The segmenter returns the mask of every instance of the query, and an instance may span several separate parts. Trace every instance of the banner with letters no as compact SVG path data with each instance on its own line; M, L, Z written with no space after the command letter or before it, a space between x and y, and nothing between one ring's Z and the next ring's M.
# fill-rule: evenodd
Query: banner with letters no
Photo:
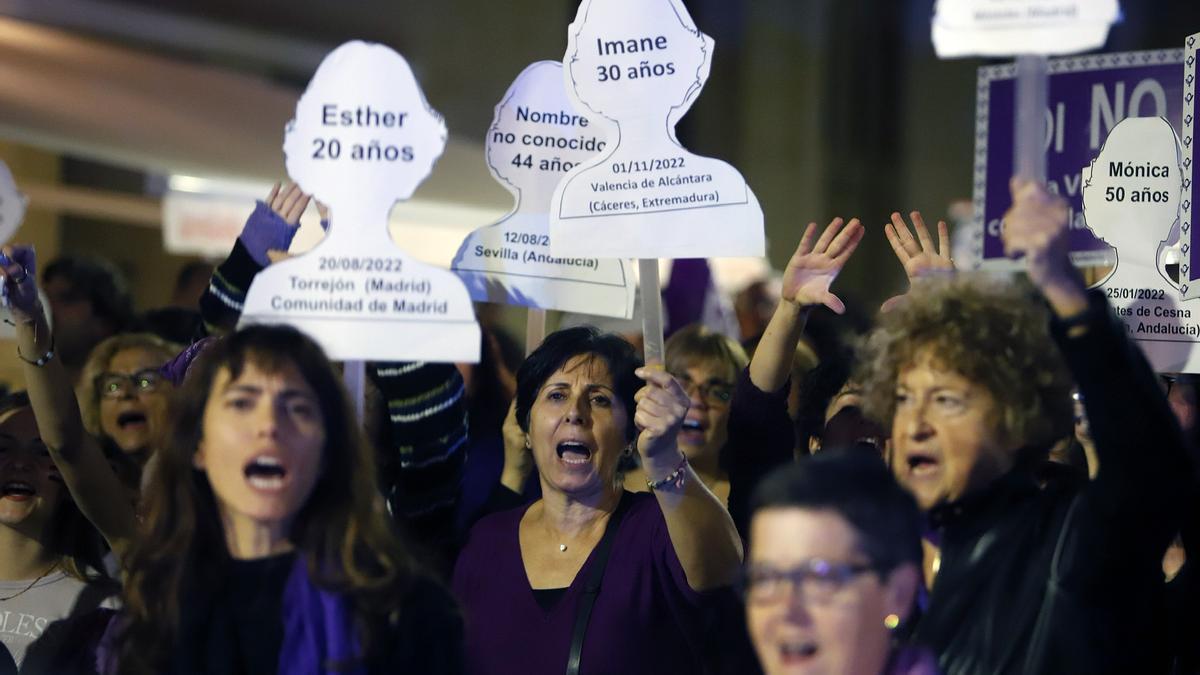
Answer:
M1046 154L1047 178L1050 189L1066 197L1071 207L1071 255L1077 265L1112 265L1111 249L1087 228L1083 212L1083 168L1092 165L1110 131L1126 117L1165 117L1177 131L1181 129L1184 75L1183 49L1089 55L1049 60ZM1011 204L1009 181L1013 173L1015 64L980 67L977 82L976 140L974 191L973 260L962 266L980 266L986 269L1015 269L1014 263L1005 258L1000 233L1002 217Z

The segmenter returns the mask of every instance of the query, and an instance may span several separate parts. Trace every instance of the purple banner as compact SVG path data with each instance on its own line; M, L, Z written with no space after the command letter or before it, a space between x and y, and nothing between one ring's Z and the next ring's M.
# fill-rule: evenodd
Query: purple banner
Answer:
M1182 127L1184 71L1183 50L1168 50L1091 55L1050 60L1046 120L1046 151L1047 179L1050 189L1066 197L1071 205L1071 238L1073 257L1077 264L1103 264L1111 248L1095 238L1085 224L1082 203L1082 170L1098 155L1110 130L1125 117L1165 117L1178 132ZM1011 204L1009 181L1013 174L1015 71L1013 64L980 68L978 76L974 202L978 238L975 248L984 264L1005 258L1000 233L1001 218Z

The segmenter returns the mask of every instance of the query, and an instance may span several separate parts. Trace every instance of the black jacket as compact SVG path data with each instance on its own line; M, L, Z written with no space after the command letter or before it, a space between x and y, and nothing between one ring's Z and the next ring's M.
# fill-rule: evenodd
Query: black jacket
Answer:
M1060 480L1040 489L1030 473L1016 469L981 491L931 512L931 525L941 540L941 565L930 595L928 610L917 625L914 640L935 650L945 675L1155 673L1164 671L1162 554L1177 531L1191 469L1178 426L1153 372L1098 293L1091 296L1084 334L1071 338L1057 321L1051 330L1082 393L1101 468L1093 481Z

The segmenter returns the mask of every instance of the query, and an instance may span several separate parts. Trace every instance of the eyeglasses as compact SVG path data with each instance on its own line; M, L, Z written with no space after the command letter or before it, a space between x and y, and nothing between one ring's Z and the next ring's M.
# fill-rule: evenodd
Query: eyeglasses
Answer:
M722 382L697 383L685 375L681 376L675 375L677 379L690 398L695 391L699 399L709 406L721 407L728 406L733 396L733 385Z
M132 374L103 373L96 377L95 384L98 394L104 398L120 398L130 394L135 395L157 391L161 388L164 378L156 369L145 369Z
M766 565L752 564L745 569L742 576L742 590L747 603L764 605L776 603L787 598L789 589L793 593L799 588L806 602L821 605L831 603L848 584L860 575L877 570L874 565L862 563L834 562L821 559L812 559L801 565L790 569L779 569Z

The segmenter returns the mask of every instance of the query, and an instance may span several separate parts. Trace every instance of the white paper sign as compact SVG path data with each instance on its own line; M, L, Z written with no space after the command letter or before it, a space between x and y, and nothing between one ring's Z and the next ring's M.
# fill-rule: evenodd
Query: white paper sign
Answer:
M1022 54L1061 55L1096 49L1103 46L1110 26L1119 18L1120 12L1117 0L937 0L932 27L932 38L938 57L945 58L976 56L1009 56Z
M1178 139L1168 120L1159 117L1127 118L1114 127L1096 159L1083 172L1083 206L1087 227L1114 250L1115 268L1100 285L1132 337L1141 345L1154 368L1160 372L1200 371L1200 302L1186 302L1178 279L1179 215L1182 187L1181 160Z
M340 46L325 58L298 103L296 113L284 136L287 172L300 187L330 207L331 223L327 237L308 253L269 267L257 276L247 296L241 323L289 323L314 336L333 359L452 361L478 361L481 335L467 291L454 273L415 260L390 241L387 215L396 201L408 199L444 150L447 134L443 118L428 105L407 62L389 47L354 41Z
M465 283L474 300L627 318L631 317L636 286L629 260L588 256L555 256L551 251L549 224L550 201L556 186L568 171L607 148L605 131L577 112L565 91L561 63L543 60L528 67L519 75L495 110L495 117L486 139L487 163L495 179L512 192L517 200L513 211L496 224L475 231L465 239L451 267Z
M9 168L4 162L0 160L0 244L8 242L20 227L25 214L27 202L26 197L18 191L15 181Z
M674 126L696 100L710 72L714 41L697 29L681 0L583 0L570 27L564 65L568 91L579 110L590 110L596 124L608 121L610 143L605 153L572 170L559 185L551 202L551 247L556 255L657 258L764 256L763 216L759 203L738 170L723 161L694 155L679 145Z

